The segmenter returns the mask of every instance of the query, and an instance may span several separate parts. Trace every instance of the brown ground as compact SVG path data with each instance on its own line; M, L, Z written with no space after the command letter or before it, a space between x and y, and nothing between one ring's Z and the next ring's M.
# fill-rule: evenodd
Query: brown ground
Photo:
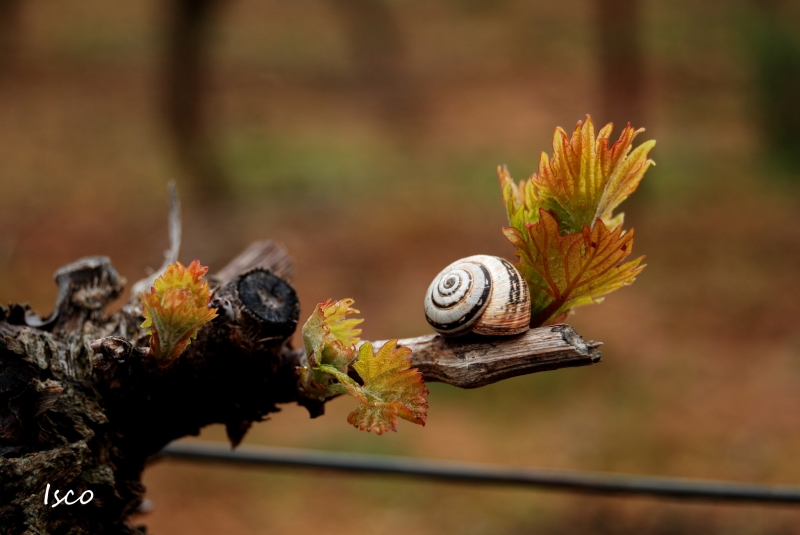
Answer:
M472 392L431 384L429 421L425 429L402 422L398 433L380 437L356 431L345 422L352 400L335 399L324 418L309 420L304 410L293 406L254 428L246 443L396 454L514 465L800 484L800 234L797 177L777 176L762 158L751 107L751 82L738 45L733 3L647 2L648 133L659 141L645 186L625 207L628 225L637 228L637 248L649 265L638 282L570 319L583 336L605 342L603 365L518 378ZM372 340L428 333L421 311L421 296L436 271L457 257L478 253L513 254L499 231L505 220L493 167L505 161L518 179L531 174L557 123L567 128L596 106L589 4L575 0L547 3L502 2L485 12L474 1L393 3L407 42L410 76L417 95L413 118L400 128L380 110L380 97L357 86L344 39L326 3L309 0L289 2L246 0L229 6L216 39L211 113L236 199L231 205L197 205L191 182L180 178L185 217L183 261L197 257L215 269L253 239L274 238L286 244L297 261L297 287L306 313L322 298L352 296L365 317L364 336ZM3 301L29 301L44 314L55 300L52 271L82 255L103 253L132 281L160 262L166 242L166 180L180 175L157 114L158 6L157 2L33 1L23 12L20 60L0 81L0 295ZM156 511L141 519L156 533L273 534L328 533L413 534L571 533L691 533L800 534L800 511L785 507L679 504L648 499L604 498L321 473L200 466L163 461L144 475ZM213 427L203 438L222 440L223 430Z

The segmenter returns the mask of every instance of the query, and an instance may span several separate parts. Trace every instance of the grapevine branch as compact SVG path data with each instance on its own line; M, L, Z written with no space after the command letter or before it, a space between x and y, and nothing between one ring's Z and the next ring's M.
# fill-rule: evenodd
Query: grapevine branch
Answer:
M398 345L412 349L411 361L423 374L425 381L431 382L436 381L463 388L477 388L508 378L538 372L587 365L600 362L601 356L599 349L600 343L592 341L585 342L570 325L559 324L551 326L532 329L521 335L489 339L485 337L473 336L461 338L446 338L439 335L431 335L399 340ZM377 350L386 341L373 342Z
M141 327L142 310L137 296L110 317L103 310L120 295L125 283L106 257L84 258L57 271L59 292L54 312L43 319L21 304L0 308L0 533L145 534L147 528L130 526L126 519L140 506L145 491L140 479L147 460L174 439L197 434L204 425L223 423L233 446L237 445L253 423L278 410L280 404L294 402L306 407L313 418L324 413L324 402L306 396L298 384L298 369L307 365L305 350L292 348L290 340L299 320L299 302L291 285L292 264L285 250L271 242L257 242L210 278L213 291L211 306L218 309L218 317L203 327L184 353L167 367L159 367L148 354L149 335ZM428 381L439 381L469 389L518 375L597 362L601 358L595 342L584 342L568 325L554 325L503 339L476 338L445 339L435 335L399 341L413 350L412 361ZM47 484L56 489L93 492L94 500L82 507L44 507L43 498Z

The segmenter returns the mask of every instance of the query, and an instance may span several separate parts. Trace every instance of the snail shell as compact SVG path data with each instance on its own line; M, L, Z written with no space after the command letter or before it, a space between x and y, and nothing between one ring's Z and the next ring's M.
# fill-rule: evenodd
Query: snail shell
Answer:
M530 298L526 283L515 267L502 258L486 255L475 255L454 262L441 271L430 285L426 294L424 306L427 322L440 334L454 336L473 332L484 335L508 335L519 334L529 329L530 315Z

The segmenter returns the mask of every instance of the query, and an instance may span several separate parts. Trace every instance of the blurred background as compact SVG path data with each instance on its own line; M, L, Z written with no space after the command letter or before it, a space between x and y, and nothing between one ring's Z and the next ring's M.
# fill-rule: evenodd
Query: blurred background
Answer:
M649 265L636 284L569 318L584 338L604 341L602 365L517 378L470 392L432 383L427 427L401 422L398 432L379 437L354 430L345 420L355 401L336 398L322 418L312 420L294 405L253 428L244 443L403 455L500 464L800 485L800 3L776 0L494 0L166 0L1 0L0 13L0 301L28 302L42 314L49 313L57 295L52 272L83 255L106 254L131 283L160 264L167 244L167 180L178 180L184 218L183 262L198 258L215 271L254 239L272 238L286 245L296 260L296 281L305 317L323 298L353 297L365 320L363 337L371 340L428 334L422 311L423 292L440 268L460 257L483 252L513 258L513 250L499 231L506 221L494 168L505 162L518 180L534 172L557 124L569 130L589 112L597 124L633 122L659 143L651 155L657 162L634 197L625 203L626 225L637 229L636 248ZM697 533L800 534L800 511L778 507L685 504L647 499L610 498L309 472L192 465L166 461L149 468L144 479L156 510L139 518L153 533L298 534L308 533L433 534ZM204 430L203 439L225 440L222 427Z

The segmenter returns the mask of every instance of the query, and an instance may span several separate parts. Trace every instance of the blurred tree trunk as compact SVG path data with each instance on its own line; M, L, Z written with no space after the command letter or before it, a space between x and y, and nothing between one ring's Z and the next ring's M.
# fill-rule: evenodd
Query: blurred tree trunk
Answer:
M209 69L208 46L211 26L222 0L173 0L169 6L166 62L164 74L164 111L179 161L189 177L197 185L196 194L202 199L214 202L230 196L230 189L215 150L215 145L206 123L205 104L205 86ZM329 0L343 23L356 68L356 82L359 88L377 99L382 117L392 127L393 132L405 138L409 129L413 129L419 116L414 88L408 81L405 70L405 49L399 27L393 13L382 0Z
M630 122L637 127L644 122L644 65L641 30L642 25L640 0L597 0L596 5L596 16L599 62L600 88L604 117L600 124L610 121L613 122L617 131Z
M22 4L21 0L0 0L0 73L4 72L13 66L16 61L19 47L20 36L19 31L19 22Z
M754 63L758 111L764 139L771 157L779 165L790 171L800 170L800 38L796 24L792 26L784 13L784 3L780 0L752 0L757 14L753 19L755 31L750 32L750 49Z
M392 127L397 134L404 135L407 129L413 127L418 117L418 99L413 86L409 81L406 68L404 40L395 16L384 0L330 0L330 4L338 13L344 27L356 70L356 81L360 88L377 98L381 115Z
M166 59L164 67L164 111L180 164L196 186L195 195L204 200L217 200L227 197L230 192L206 122L205 106L206 86L209 69L209 33L214 16L222 2L221 0L173 0L169 5Z

